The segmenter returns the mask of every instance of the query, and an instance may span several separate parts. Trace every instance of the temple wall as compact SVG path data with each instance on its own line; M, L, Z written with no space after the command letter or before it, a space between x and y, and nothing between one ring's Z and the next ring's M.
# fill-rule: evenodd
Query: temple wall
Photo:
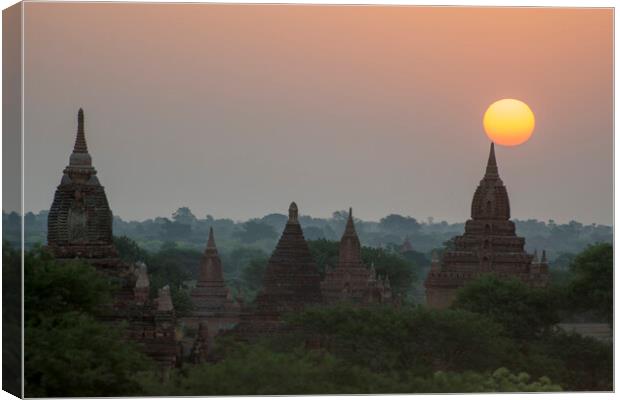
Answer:
M450 306L456 297L456 293L458 288L426 288L426 303L429 308L438 309L444 309L450 307Z

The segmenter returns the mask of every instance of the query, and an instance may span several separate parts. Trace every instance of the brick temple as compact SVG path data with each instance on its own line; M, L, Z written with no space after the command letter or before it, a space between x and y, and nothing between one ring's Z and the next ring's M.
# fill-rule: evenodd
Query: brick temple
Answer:
M147 268L143 263L129 264L121 261L113 242L112 229L112 213L103 187L98 180L86 142L84 124L84 113L81 108L78 113L77 135L68 166L64 170L60 185L56 189L53 201L48 218L48 235L46 249L60 261L83 260L94 266L97 270L120 286L113 299L113 304L101 312L101 319L112 324L129 323L126 332L128 337L144 345L144 352L154 359L164 371L175 365L178 351L175 338L175 315L168 287L160 289L157 299L149 299L150 285Z
M441 259L433 257L431 269L425 281L427 305L438 309L448 307L454 299L457 291L469 281L483 274L493 273L501 277L515 277L533 287L545 287L549 279L548 267L544 255L540 261L533 255L524 251L525 239L516 235L515 224L510 219L510 207L507 191L499 175L493 143L492 142L485 173L475 192L471 207L471 218L466 222L464 234L454 238L454 248L447 250Z
M414 251L414 249L412 245L408 236L406 236L405 239L401 245L399 249L399 251L402 255L403 254Z
M298 206L293 201L289 208L289 216L283 232L268 262L263 279L263 287L257 296L254 305L245 308L241 316L241 321L232 333L243 339L248 339L278 331L281 326L281 318L284 313L301 311L306 307L321 304L322 300L318 267L311 254L298 219Z
M196 286L191 292L191 298L193 309L190 316L184 319L186 326L199 331L198 338L210 346L214 337L221 331L228 330L238 323L241 305L238 300L234 299L224 280L221 260L218 253L212 228L210 228L206 247L202 257L199 272L199 276ZM206 333L208 326L208 336ZM199 326L203 327L201 331Z
M327 267L325 277L320 286L325 304L348 303L360 305L374 303L383 303L391 301L392 295L388 277L384 281L378 278L373 268L368 268L362 261L360 241L355 228L352 211L350 207L346 226L339 245L339 257L337 266L333 268Z

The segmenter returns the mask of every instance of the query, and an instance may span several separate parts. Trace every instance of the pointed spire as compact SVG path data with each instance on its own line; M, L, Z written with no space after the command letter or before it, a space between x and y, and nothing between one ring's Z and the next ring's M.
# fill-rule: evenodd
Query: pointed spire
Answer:
M356 233L353 219L352 214L352 207L350 207L347 221L345 229L344 235L356 235Z
M541 259L541 263L545 263L547 262L546 253L546 252L543 248Z
M298 221L298 208L295 202L293 202L290 204L289 211L289 216L288 223L297 223Z
M490 147L490 151L488 161L486 168L485 177L497 177L499 176L494 147L494 143L492 142Z
M76 153L88 153L87 145L85 140L84 119L84 113L81 107L78 112L78 121L77 134L73 152Z
M212 226L211 228L210 226L209 231L207 245L207 249L217 250L216 245L214 239L214 235Z
M536 248L533 254L532 263L538 263L538 255L537 250Z

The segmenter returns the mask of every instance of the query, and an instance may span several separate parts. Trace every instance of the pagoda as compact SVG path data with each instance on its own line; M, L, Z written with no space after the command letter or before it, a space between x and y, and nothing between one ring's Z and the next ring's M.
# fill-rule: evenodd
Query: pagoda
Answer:
M507 191L499 175L493 142L490 151L485 173L474 194L471 209L471 218L465 223L465 233L454 238L454 246L446 251L441 259L434 255L430 271L425 282L427 304L433 308L447 308L455 298L456 291L470 281L484 274L492 273L501 277L514 277L533 287L545 287L549 279L548 268L545 257L540 261L524 250L525 239L516 235L515 224L510 219L510 207Z
M210 228L206 247L201 260L198 282L191 292L192 311L190 316L184 320L188 327L196 328L202 324L208 328L210 342L220 331L232 328L239 320L240 306L238 302L232 298L231 292L224 280L221 260L218 253L212 228Z
M48 217L48 248L57 258L84 258L95 259L116 258L117 254L112 238L112 215L104 189L96 176L97 172L92 165L92 159L88 151L85 137L84 122L84 111L80 108L78 112L78 122L77 133L73 151L69 160L69 164L64 170L60 185L57 187Z
M373 268L368 268L363 262L361 256L361 244L355 228L351 208L350 208L347 222L339 246L339 258L337 268L327 268L325 278L321 284L323 299L326 304L332 304L344 302L358 304L380 303L391 299L391 290L387 276L384 282L378 279Z
M101 320L114 325L126 325L125 333L127 337L143 344L144 352L158 362L164 372L175 365L178 351L174 334L175 316L168 289L161 291L157 300L149 300L150 284L147 267L144 263L128 264L121 260L113 243L112 228L112 213L103 187L98 179L86 144L83 109L78 110L78 121L77 133L73 151L69 159L69 164L64 170L60 185L56 189L52 205L48 217L48 234L46 250L62 263L77 259L85 261L94 266L104 276L116 284L117 288L110 304L102 309L98 316Z
M399 251L401 254L405 254L405 253L414 251L413 247L410 241L409 236L406 236L404 241L400 247Z
M279 241L268 262L263 279L263 286L256 298L254 303L243 310L240 323L235 329L235 335L247 339L275 332L281 327L281 318L283 314L291 312L299 312L309 306L318 305L322 302L319 271L304 237L302 229L298 219L298 206L293 202L289 208L289 217Z

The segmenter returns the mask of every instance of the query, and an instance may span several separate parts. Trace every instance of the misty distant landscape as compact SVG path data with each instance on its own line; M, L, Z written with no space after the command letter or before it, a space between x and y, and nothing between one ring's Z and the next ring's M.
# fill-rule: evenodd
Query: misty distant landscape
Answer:
M242 291L251 299L259 288L264 267L279 238L280 233L287 220L286 215L276 213L245 221L216 218L210 215L199 218L187 207L180 207L168 217L159 217L142 221L126 221L115 215L113 222L116 246L127 261L145 261L153 275L153 292L167 283L172 283L173 297L178 308L189 302L188 294L198 275L200 260L206 243L209 227L213 228L223 264L224 276L233 290ZM378 221L355 220L356 228L361 242L367 252L375 251L384 262L376 266L379 273L383 268L402 269L389 273L399 293L414 303L424 303L423 281L429 269L433 252L440 256L451 243L451 239L463 233L464 223L451 223L431 219L419 220L413 217L391 214ZM531 220L514 220L518 234L526 238L526 249L530 252L546 250L552 277L562 280L573 258L589 245L597 243L612 243L614 230L611 226L594 224L587 225L574 221L564 224L557 224L553 221ZM343 232L347 217L347 211L334 211L331 218L316 218L302 214L299 219L322 274L327 264L336 262L337 250L336 244ZM42 211L36 214L30 212L25 215L25 242L27 248L46 243L48 211ZM6 240L16 246L19 242L19 216L15 213L2 213ZM403 252L402 246L407 239L413 248ZM371 257L366 260L369 264L375 260Z

